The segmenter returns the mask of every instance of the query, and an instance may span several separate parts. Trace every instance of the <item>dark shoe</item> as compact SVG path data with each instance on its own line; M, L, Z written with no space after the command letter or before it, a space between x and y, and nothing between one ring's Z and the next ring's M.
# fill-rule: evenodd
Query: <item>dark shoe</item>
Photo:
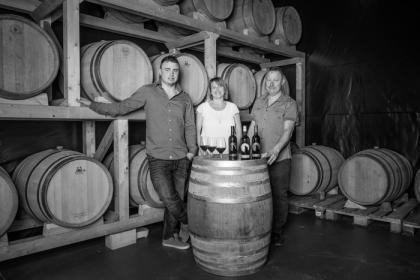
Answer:
M162 245L166 247L169 247L178 249L185 250L190 248L190 245L187 243L183 242L176 237L172 237L168 239L162 241Z
M283 235L280 235L276 234L272 236L272 243L275 245L273 246L279 247L284 246L285 240L285 239Z
M182 242L188 242L188 241L190 237L189 232L188 225L186 224L181 223L179 234L179 236Z

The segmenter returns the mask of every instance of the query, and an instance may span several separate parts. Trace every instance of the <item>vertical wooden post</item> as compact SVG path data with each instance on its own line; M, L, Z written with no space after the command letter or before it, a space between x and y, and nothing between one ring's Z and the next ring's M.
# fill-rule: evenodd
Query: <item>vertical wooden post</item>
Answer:
M299 117L299 126L296 127L296 143L302 148L305 144L305 124L306 120L305 113L306 115L305 102L305 58L301 58L299 62L296 63L296 100L300 114Z
M83 121L83 153L84 153L89 157L94 157L96 150L95 128L95 122L93 121Z
M64 55L64 96L69 106L80 106L76 99L80 98L80 44L79 13L79 1L69 0L65 0L63 4L63 29L64 39L63 43Z
M120 221L129 219L129 167L128 160L129 162L128 147L128 120L113 120L114 130L114 194L115 210L118 216Z
M205 39L204 44L204 60L205 66L208 76L209 79L216 77L217 73L216 56L216 52L217 46L216 42L219 35L215 33L209 32L207 32L209 36L209 38ZM207 92L207 98L209 98L209 92Z

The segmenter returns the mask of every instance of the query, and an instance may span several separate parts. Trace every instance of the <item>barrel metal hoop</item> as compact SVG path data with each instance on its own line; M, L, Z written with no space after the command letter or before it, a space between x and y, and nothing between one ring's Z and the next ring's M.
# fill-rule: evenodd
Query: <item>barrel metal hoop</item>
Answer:
M91 67L91 71L94 71L93 75L94 75L96 82L97 83L93 83L98 91L102 93L106 93L107 95L106 97L113 97L108 91L105 86L103 82L102 77L100 73L100 62L104 52L112 45L116 43L112 41L108 41L110 42L105 42L100 46L97 48L95 56L92 60L94 64L93 70Z
M258 186L263 185L270 185L270 179L268 178L263 180L259 180L250 182L249 181L244 183L242 182L235 183L231 182L221 182L217 183L213 182L208 182L200 181L194 178L190 178L189 182L197 185L204 186L212 187L225 188L235 188L246 187L250 187L258 185Z
M310 152L303 149L301 149L300 152L301 153L307 156L311 159L313 160L317 169L318 177L316 184L314 188L310 193L314 193L315 192L319 189L322 182L323 182L324 176L324 175L320 167L321 166L322 166L318 158L316 157L311 153Z
M231 198L233 199L226 198L218 199L214 199L207 197L197 195L190 193L188 195L197 200L220 204L239 204L244 203L257 202L271 198L272 198L272 195L271 190L269 193L256 197L246 196L248 197L236 198Z
M219 238L211 237L213 238L205 237L203 236L190 231L190 235L194 238L197 238L207 241L221 242L219 241L228 242L235 242L240 241L240 243L243 243L257 241L261 239L263 239L269 236L271 236L271 228L269 231L262 233L256 236L245 238L228 239L224 238Z
M209 175L213 175L218 176L216 175L225 176L240 176L256 174L261 174L262 171L266 171L268 169L264 168L257 169L251 170L247 170L245 173L243 168L242 170L240 167L236 168L230 168L227 170L210 170L206 169L209 167L204 168L195 166L193 166L191 170L192 172L208 174ZM240 173L238 172L243 171Z
M24 188L25 200L28 207L28 210L32 213L28 213L33 215L32 216L39 219L40 218L36 216L34 211L31 207L29 203L28 196L28 189L27 185L31 176L36 168L37 167L39 166L41 162L50 156L59 152L59 150L53 150L55 151L50 151L52 152L48 154L43 156L36 164L31 170L27 177L26 176L26 180L24 184ZM37 196L36 194L38 203L39 204L38 194L39 190L39 188L38 187Z
M330 162L329 158L325 155L323 151L314 145L312 146L308 147L317 151L325 158L327 163L330 170L330 174L327 185L326 185L325 189L329 186L330 186L332 180L333 174L332 175L333 169ZM323 174L325 173L323 172L322 172ZM321 164L320 166L322 166Z

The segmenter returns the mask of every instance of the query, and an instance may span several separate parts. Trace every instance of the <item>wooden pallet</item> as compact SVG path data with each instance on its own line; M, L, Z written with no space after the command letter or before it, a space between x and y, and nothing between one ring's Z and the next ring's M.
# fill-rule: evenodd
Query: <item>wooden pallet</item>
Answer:
M299 214L304 212L308 210L315 210L315 215L319 218L324 218L325 210L327 206L336 202L344 199L344 196L338 194L332 195L327 195L324 193L318 193L308 196L293 196L289 198L289 212L295 214Z
M402 227L403 219L416 207L418 203L416 199L408 199L406 195L402 198L392 203L384 203L379 206L370 206L365 209L349 208L345 208L346 200L340 200L327 206L325 210L325 218L328 220L336 220L340 218L340 216L349 216L353 218L353 224L361 226L366 226L375 221L389 223L391 232L398 233L402 232Z
M408 234L406 235L414 236L415 232L419 229L420 229L420 205L419 205L403 220L403 224L402 226L403 230L403 234Z

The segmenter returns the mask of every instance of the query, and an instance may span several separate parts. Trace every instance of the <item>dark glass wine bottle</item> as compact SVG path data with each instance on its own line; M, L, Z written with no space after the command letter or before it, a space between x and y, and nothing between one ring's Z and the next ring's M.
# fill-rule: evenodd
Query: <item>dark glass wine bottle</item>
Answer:
M236 160L238 159L237 150L237 138L235 132L235 126L231 126L231 134L228 139L229 145L229 160Z
M246 125L243 125L243 129L241 141L240 147L241 155L241 160L249 160L250 158L250 140L247 134L247 129Z
M258 127L256 124L254 127L254 134L252 138L252 144L251 149L252 159L260 159L261 157L261 147L260 138L258 134Z

